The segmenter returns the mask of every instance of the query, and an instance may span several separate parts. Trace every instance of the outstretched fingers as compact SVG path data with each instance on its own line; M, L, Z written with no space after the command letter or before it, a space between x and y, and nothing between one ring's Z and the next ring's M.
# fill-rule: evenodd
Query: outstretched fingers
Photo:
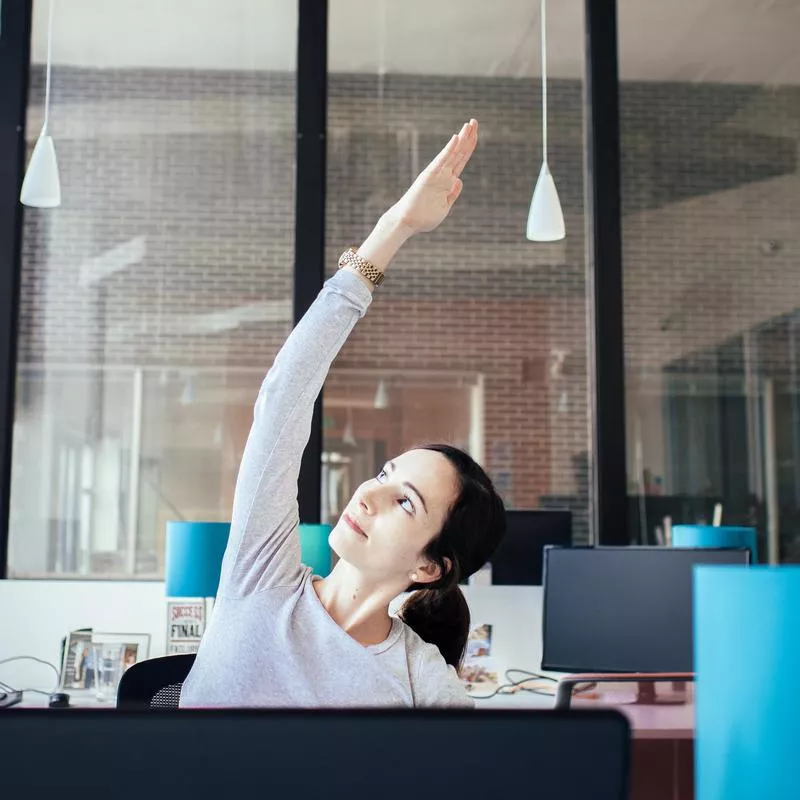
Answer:
M432 161L429 165L426 171L432 173L438 173L452 158L453 154L457 148L459 143L459 137L455 133L436 157Z
M478 138L478 122L473 119L464 126L459 134L458 143L451 157L449 165L454 177L459 177L472 155L476 147Z
M478 122L473 119L469 122L464 124L458 134L453 135L445 146L430 164L427 171L431 173L436 174L446 169L455 177L459 176L468 162L477 144L477 138Z

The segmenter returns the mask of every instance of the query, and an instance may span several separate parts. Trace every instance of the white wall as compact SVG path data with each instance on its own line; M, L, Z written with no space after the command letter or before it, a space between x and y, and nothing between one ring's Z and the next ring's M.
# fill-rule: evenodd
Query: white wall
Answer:
M50 661L58 667L61 639L68 631L89 626L99 631L129 633L149 633L151 637L150 656L163 655L165 648L166 626L166 602L163 582L92 582L72 581L0 580L0 659L20 655L30 655ZM29 661L0 665L0 680L21 688L51 688L55 677L48 667Z
M163 582L105 582L0 580L0 659L20 655L32 655L58 664L61 638L70 630L87 626L105 632L147 633L151 635L150 657L162 655L165 651L166 605ZM491 623L493 627L492 653L502 671L511 668L538 670L541 659L541 587L468 586L463 588L470 607L474 624ZM14 686L50 689L54 680L52 672L42 665L28 661L0 665L0 679Z

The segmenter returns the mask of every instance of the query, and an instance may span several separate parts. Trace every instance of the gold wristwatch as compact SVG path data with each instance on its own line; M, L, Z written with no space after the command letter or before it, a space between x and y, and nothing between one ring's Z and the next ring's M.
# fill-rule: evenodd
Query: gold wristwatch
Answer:
M350 247L340 256L338 264L339 269L349 265L357 271L368 280L376 287L381 285L384 281L386 275L379 268L358 254L355 247Z

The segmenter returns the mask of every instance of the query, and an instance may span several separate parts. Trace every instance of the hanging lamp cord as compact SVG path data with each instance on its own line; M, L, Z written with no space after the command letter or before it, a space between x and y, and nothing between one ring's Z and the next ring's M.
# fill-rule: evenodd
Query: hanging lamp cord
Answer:
M49 4L48 25L47 53L46 68L46 79L45 102L44 118L43 129L46 130L48 125L49 117L51 78L52 46L53 15L55 0L50 0Z
M541 69L542 91L542 123L543 131L542 136L543 162L546 164L548 160L548 144L547 140L548 132L547 105L547 64L546 35L546 0L541 0Z

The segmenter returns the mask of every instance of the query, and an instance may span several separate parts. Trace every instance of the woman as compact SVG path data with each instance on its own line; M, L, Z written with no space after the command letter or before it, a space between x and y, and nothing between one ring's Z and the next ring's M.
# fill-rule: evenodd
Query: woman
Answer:
M381 220L358 251L344 253L338 273L330 279L280 351L260 390L237 482L231 526L214 613L182 692L182 706L461 706L472 705L455 673L467 642L469 612L457 583L486 563L504 533L504 506L485 473L466 453L443 444L408 451L388 462L376 477L359 487L330 536L330 546L341 558L327 578L315 578L301 566L296 495L301 456L309 435L313 405L335 357L359 318L366 313L374 289L398 249L412 235L438 227L463 189L460 176L477 144L477 123L473 120L461 129ZM390 601L406 590L415 590L397 618L389 614Z

